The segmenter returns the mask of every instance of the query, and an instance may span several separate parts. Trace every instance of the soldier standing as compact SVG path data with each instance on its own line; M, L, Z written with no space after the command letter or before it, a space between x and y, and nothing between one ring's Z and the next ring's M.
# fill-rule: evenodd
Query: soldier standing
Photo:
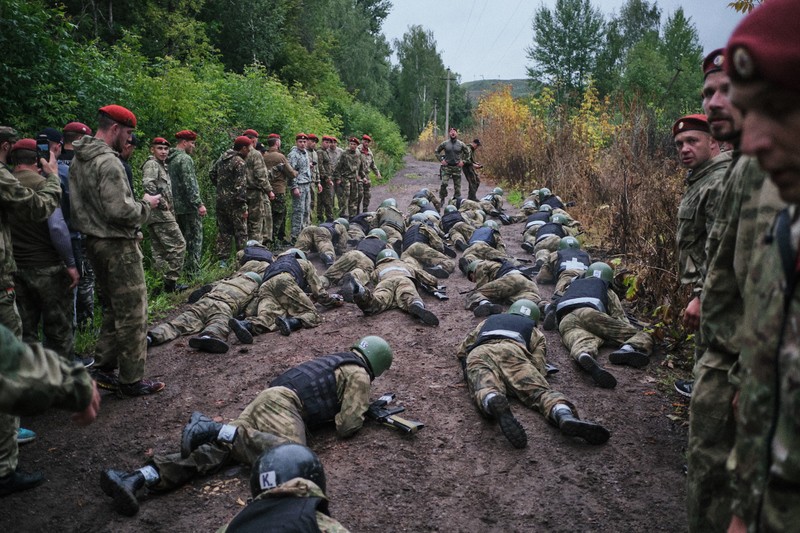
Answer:
M286 243L286 200L285 195L287 188L291 191L294 187L294 179L297 173L289 163L287 157L280 152L281 141L280 134L270 133L267 140L267 151L262 155L268 172L270 181L275 197L271 204L273 226L273 232L271 236L265 234L264 239L270 240L278 246Z
M333 172L334 180L339 180L342 184L343 198L346 203L344 208L340 202L339 215L345 217L351 217L358 214L358 182L362 173L363 160L358 149L359 142L357 138L351 137L348 144L348 150L342 153L338 160Z
M344 182L340 179L333 178L334 184L334 194L336 199L338 216L347 216L347 198L344 193ZM338 146L338 138L331 136L330 154L331 156L331 168L335 170L339 159L344 150Z
M464 162L463 171L468 183L468 200L478 201L476 196L480 183L480 177L477 172L477 169L481 169L483 166L475 161L475 154L477 150L481 145L480 139L476 138L468 146L468 155L465 157Z
M318 196L317 211L317 222L331 222L333 219L334 195L332 176L334 167L330 150L332 141L330 136L323 136L322 141L321 148L317 149L318 165L320 176L321 191Z
M297 133L296 138L296 144L291 150L287 158L292 168L297 172L292 190L291 242L293 243L306 223L306 210L310 203L311 186L313 179L313 170L307 149L308 137L305 133Z
M441 143L435 150L435 154L441 162L441 184L439 193L440 199L440 204L444 206L448 190L448 184L451 178L453 183L453 197L461 197L461 174L464 161L468 155L468 146L457 138L458 133L455 127L451 127L449 133L449 138Z
M226 265L231 253L231 244L233 240L237 251L243 249L247 240L247 222L248 214L246 160L252 149L252 142L247 136L239 136L234 141L233 148L226 150L215 163L210 172L210 180L216 187L217 200L216 205L216 216L218 230L216 252L221 265Z
M321 176L319 166L319 156L317 152L317 144L320 138L314 133L308 135L307 150L308 155L312 171L312 183L311 183L309 200L307 203L305 223L306 226L311 224L311 216L316 210L318 194L322 191Z
M374 155L369 147L373 139L368 134L363 134L360 149L363 162L361 170L362 174L360 176L361 190L359 193L359 198L357 212L365 212L369 211L369 206L371 199L371 192L370 194L371 185L370 172L374 172L378 180L381 179L381 175L375 163Z
M173 195L175 213L177 221L186 244L187 254L184 266L189 276L196 277L199 271L202 254L203 229L202 218L206 216L207 210L201 199L193 160L191 156L195 149L197 134L190 130L183 130L175 134L177 141L176 147L170 149L167 160Z
M248 153L246 161L248 216L247 220L248 238L268 245L271 240L273 231L272 224L272 211L270 203L275 197L268 177L268 173L263 156L259 151L255 149L258 143L258 132L252 129L248 129L242 134L251 140L253 149Z

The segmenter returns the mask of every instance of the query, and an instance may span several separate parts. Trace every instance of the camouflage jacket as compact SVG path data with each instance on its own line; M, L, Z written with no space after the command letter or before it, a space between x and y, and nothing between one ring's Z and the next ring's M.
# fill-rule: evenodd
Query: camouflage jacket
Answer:
M222 280L216 283L210 292L203 296L207 299L225 303L231 308L232 316L236 316L246 308L256 295L259 287L258 283L249 277L243 274L251 270L240 269L236 275L230 278ZM259 273L264 273L262 269Z
M341 155L344 151L342 148L336 147L332 147L330 150L331 158L331 162L332 168L335 168Z
M210 172L210 182L216 186L217 200L217 211L223 210L236 215L243 214L247 211L247 198L246 193L247 187L246 162L237 151L228 148L214 164Z
M248 189L256 189L266 194L273 190L269 180L268 173L264 158L260 152L254 148L250 150L246 159L246 177Z
M681 283L685 285L694 285L696 294L700 292L706 271L706 241L716 215L718 197L722 187L722 179L725 174L731 159L731 152L724 152L709 160L689 173L686 179L687 187L678 209L678 224L676 236L678 251L678 260Z
M172 188L174 204L174 211L177 215L186 214L194 214L203 203L201 199L194 164L192 157L183 150L175 148L170 148L167 160L169 174L172 184Z
M4 163L0 162L0 290L13 286L12 275L16 270L16 264L13 255L12 240L9 223L9 217L23 220L38 221L45 220L59 205L61 190L60 181L57 175L53 174L47 176L45 186L40 190L36 191L22 186Z
M317 150L318 165L319 173L322 179L330 179L332 175L333 171L333 166L330 151L321 148Z
M269 150L262 155L267 169L272 188L275 194L285 194L287 187L293 187L294 179L297 173L289 163L285 155L276 149L274 150Z
M355 180L365 173L362 170L363 164L363 160L359 151L357 150L353 152L348 149L341 154L335 167L333 173L334 179L345 180Z
M452 140L448 138L437 146L435 150L435 154L440 161L446 161L448 166L454 166L466 159L467 155L468 146L459 139ZM444 151L444 155L440 156L441 151Z
M168 222L175 221L171 181L165 163L158 161L152 154L145 162L142 167L142 182L144 191L152 195L161 194L162 198L157 209L151 210L150 223Z
M375 163L374 155L371 149L367 148L366 153L363 149L363 145L356 150L361 154L362 162L361 172L360 176L363 178L367 178L370 171L374 172L377 176L380 173Z
M320 182L319 157L317 151L309 149L307 153L309 160L312 178L312 182L315 184L321 183Z
M302 151L295 145L288 154L287 158L291 166L297 173L295 177L295 185L305 185L311 183L312 179L312 171L310 165L310 159L307 150Z
M529 344L525 346L512 340L501 339L497 339L486 341L484 345L502 345L497 347L499 351L505 351L511 349L516 346L522 348L525 355L534 365L538 367L537 361L541 361L541 365L540 372L544 370L544 363L546 359L546 341L544 336L538 329L534 328ZM485 319L475 327L467 336L457 348L457 356L459 359L468 358L470 353L469 348L474 345L485 322Z
M149 202L135 200L131 191L125 171L115 151L102 140L87 135L74 143L75 155L69 174L71 220L74 228L86 235L98 238L111 238L134 239L139 228L147 222L151 210Z
M398 277L406 277L424 284L429 287L438 287L438 279L421 269L416 268L401 259L386 259L379 260L372 275L372 281L376 286L382 281Z
M786 211L783 223L777 222L769 232L770 238L758 239L744 291L745 314L741 337L740 384L735 443L728 465L732 467L734 491L733 511L747 523L749 531L793 531L800 516L800 441L800 329L800 275L796 262L800 232L799 210L796 205Z
M50 407L55 407L75 412L83 411L89 404L93 395L93 382L85 368L81 365L66 361L55 352L45 349L38 343L27 345L17 339L9 329L0 324L0 413L25 416L41 413Z

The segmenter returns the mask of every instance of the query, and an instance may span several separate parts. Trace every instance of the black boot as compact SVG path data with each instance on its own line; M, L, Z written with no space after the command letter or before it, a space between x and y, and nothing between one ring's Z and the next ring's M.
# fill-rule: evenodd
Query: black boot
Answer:
M181 456L186 459L195 449L204 444L215 441L223 425L215 421L199 412L193 412L189 421L184 428L182 432L181 445Z
M427 273L439 279L445 279L449 278L449 273L440 265L429 267L424 267L423 270Z
M624 344L619 350L612 352L609 356L609 360L612 364L633 366L635 368L641 368L647 366L649 362L649 356L645 353L639 351L627 344Z
M334 258L331 256L327 254L320 254L320 257L323 263L326 267L330 267L334 262Z
M581 368L589 373L594 381L602 388L613 388L616 386L617 382L613 375L599 365L593 357L586 353L581 353L578 359L578 363Z
M207 284L197 289L190 294L187 300L188 303L191 304L195 303L201 299L205 295L213 289L213 285Z
M503 312L503 308L501 305L492 303L487 300L483 300L476 305L472 310L475 317L481 318L486 317L492 315L499 314Z
M501 430L505 436L515 448L525 448L527 444L527 436L525 430L512 414L507 398L504 396L497 394L488 401L488 409L490 413L499 423Z
M172 293L176 292L176 281L171 279L164 279L163 284L163 292L166 293Z
M238 320L232 317L227 323L240 342L244 344L252 344L253 338L252 323L247 320Z
M408 312L413 316L417 318L422 321L426 325L435 326L439 326L439 320L434 313L426 309L419 303L413 303L409 308Z
M455 250L444 244L443 249L443 253L449 257L454 259L457 255Z
M35 487L44 482L44 475L38 472L30 473L21 472L20 470L16 470L4 477L0 478L0 497L12 494L13 493L30 489Z
M558 404L551 410L551 418L563 435L582 438L591 444L603 444L608 441L610 434L608 430L599 424L583 420L578 419L569 407L563 404Z
M555 311L555 306L551 304L548 304L545 309L545 317L543 323L543 329L547 331L551 331L556 329L558 325L556 312Z
M468 247L468 243L467 245L466 241L459 240L455 242L455 247L458 251L462 252L466 250Z
M135 492L145 486L145 479L143 474L139 470L132 473L110 469L101 473L100 484L102 489L105 494L113 498L114 502L114 510L119 513L126 516L133 516L139 511L139 503Z
M354 302L353 296L354 297L352 281L352 274L348 272L342 276L340 282L339 293L343 298L345 302L352 303Z
M350 279L350 291L353 296L353 300L359 308L366 314L369 307L372 302L372 296L369 290L362 285L355 277L351 276Z
M299 319L294 317L287 316L285 317L276 317L276 324L281 334L285 336L289 336L292 332L302 328L302 323Z
M532 254L534 251L534 246L531 242L524 241L521 245L522 249Z
M471 261L470 261L466 258L462 256L459 260L458 263L459 269L466 277L467 273L467 269Z
M190 338L188 343L191 348L210 353L226 353L229 349L229 345L224 341L210 335L202 334L202 335Z

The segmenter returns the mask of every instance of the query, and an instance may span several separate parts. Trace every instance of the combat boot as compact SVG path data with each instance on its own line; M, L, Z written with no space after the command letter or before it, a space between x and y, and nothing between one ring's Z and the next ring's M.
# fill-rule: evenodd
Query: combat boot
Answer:
M354 302L353 295L353 286L351 282L352 278L352 274L350 272L346 272L342 277L340 281L339 293L343 298L345 302L352 303Z
M193 412L189 421L184 428L182 432L181 443L181 457L186 458L196 449L201 445L217 441L231 443L234 441L236 433L236 427L231 425L222 424L215 421L199 412Z
M582 369L588 372L594 381L602 388L606 388L610 389L616 386L617 382L614 376L598 364L594 358L587 353L581 353L577 362Z
M366 314L369 307L372 302L372 296L370 291L366 288L353 276L350 276L350 290L353 296L353 300L359 308Z
M198 350L211 353L226 353L229 349L229 345L224 341L208 334L204 335L196 336L189 339L188 344L191 347Z
M543 323L543 329L547 331L551 331L557 329L557 316L555 310L555 306L551 304L547 304L545 307L545 311L544 313L545 317Z
M501 305L492 303L488 300L482 300L472 309L474 316L481 318L486 317L492 315L499 314L503 312L503 308Z
M525 430L512 414L507 398L497 393L489 399L487 403L488 412L493 418L497 420L504 435L515 448L525 448L527 445L527 436Z
M429 267L424 267L423 270L427 273L439 279L445 279L449 278L449 274L444 268L439 265Z
M166 293L172 293L176 292L176 280L168 279L164 279L163 284L163 292Z
M463 252L468 248L466 241L458 240L455 243L455 247L458 251Z
M457 255L455 250L444 244L443 249L443 253L449 257L454 259Z
M521 248L532 255L534 252L534 245L528 241L524 241L521 245Z
M424 306L420 303L416 302L411 304L408 310L409 314L422 321L426 325L435 326L439 326L439 320L434 313L424 308Z
M239 341L243 344L252 344L253 338L252 323L247 320L238 320L232 317L227 323Z
M298 330L302 328L302 323L299 319L294 317L287 316L285 317L277 317L275 321L279 331L284 336L288 336L294 331Z
M334 262L334 258L330 255L328 254L320 254L320 257L323 263L326 267L330 267Z
M44 475L38 472L30 473L21 472L20 470L15 470L5 477L0 477L0 497L8 495L33 488L44 482Z
M139 503L136 492L144 487L146 483L145 478L142 472L138 470L131 473L110 469L101 473L100 484L103 491L106 495L112 497L114 501L113 504L115 511L125 516L133 516L139 511Z
M633 366L635 368L641 368L647 366L649 362L649 356L642 352L638 351L630 345L624 344L619 350L612 352L609 356L609 360L612 364Z
M579 437L594 445L603 444L608 441L610 434L608 430L599 424L579 419L575 415L569 406L562 404L557 404L551 409L550 418L564 436Z
M470 260L462 256L459 260L458 263L459 269L466 277L467 273L467 269L470 263Z
M147 379L142 379L135 382L127 384L120 384L116 392L119 397L134 397L150 395L162 391L165 387L165 383L159 381L155 381Z

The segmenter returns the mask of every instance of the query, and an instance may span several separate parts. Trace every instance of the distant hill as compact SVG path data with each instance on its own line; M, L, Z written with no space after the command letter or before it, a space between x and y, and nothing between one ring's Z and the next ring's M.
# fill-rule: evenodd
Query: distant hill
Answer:
M528 95L532 93L529 83L527 79L503 80L498 80L479 80L462 83L461 86L465 88L468 97L471 101L476 102L482 94L492 91L499 85L512 85L512 96L515 98L520 98Z

